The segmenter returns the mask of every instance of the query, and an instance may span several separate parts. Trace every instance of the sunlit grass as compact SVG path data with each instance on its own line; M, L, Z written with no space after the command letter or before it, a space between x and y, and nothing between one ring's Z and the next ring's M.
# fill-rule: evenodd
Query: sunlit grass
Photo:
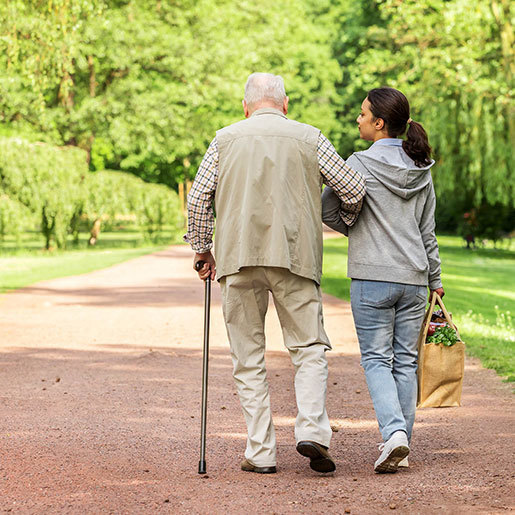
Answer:
M133 249L121 249L90 251L86 250L65 252L31 256L23 255L0 257L0 293L20 288L40 281L73 275L81 274L108 267L133 258L159 250L158 245Z
M179 242L180 235L167 232L162 233L152 241L145 239L139 230L128 230L102 233L96 245L92 247L87 245L88 235L82 234L78 244L74 244L69 240L69 248L62 250L55 249L48 251L44 249L44 239L37 233L25 233L18 240L7 237L0 245L0 293L16 289L44 280L86 273L109 266L162 249L167 245Z
M80 233L78 243L74 242L71 236L68 237L67 246L66 250L52 249L50 253L55 254L79 250L96 251L110 249L131 248L179 243L181 241L181 235L170 229L162 231L153 239L146 238L142 232L136 226L130 226L119 230L102 232L95 246L88 246L89 233ZM0 240L0 257L11 255L46 255L49 253L45 248L45 242L41 233L35 231L31 232L28 231L23 233L17 238L8 235L2 240Z
M442 279L446 293L445 300L446 308L450 310L471 355L479 357L485 366L496 370L499 374L507 377L511 381L515 381L515 334L511 318L515 310L515 253L507 249L496 249L490 245L485 248L470 250L465 249L463 240L459 237L439 236L438 240L442 262ZM347 264L347 238L328 239L324 243L324 273L322 285L324 291L346 300L350 300L350 279L346 278Z

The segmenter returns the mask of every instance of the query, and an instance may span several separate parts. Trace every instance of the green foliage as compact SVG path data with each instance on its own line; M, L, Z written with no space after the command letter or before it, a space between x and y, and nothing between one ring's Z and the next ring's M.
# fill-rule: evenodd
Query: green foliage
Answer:
M434 333L426 338L426 343L433 343L437 344L441 343L445 346L451 346L459 341L456 332L453 328L449 326L443 327L437 327Z
M439 229L456 231L464 213L474 208L485 213L493 208L501 229L482 231L491 238L513 230L514 191L513 153L514 131L513 75L515 66L513 27L515 3L504 0L264 0L260 2L221 0L12 0L0 3L0 134L79 147L88 152L90 170L120 169L150 182L172 186L192 177L216 129L242 118L240 102L248 73L267 70L284 76L291 103L291 117L320 127L338 146L344 156L369 145L359 139L355 119L367 90L387 84L403 91L412 103L412 117L426 127L435 152L434 180L438 198L437 217Z
M104 171L88 173L85 183L86 192L85 203L82 209L82 213L91 221L107 217L113 218L117 215L125 215L130 214L132 210L137 209L137 203L133 199L144 183L136 177L125 173L105 170Z
M406 94L412 106L412 118L422 123L428 132L437 163L434 172L434 182L439 202L437 216L440 228L455 229L462 214L473 207L500 205L514 207L513 143L515 139L513 92L514 49L512 22L515 5L507 0L440 0L424 1L412 0L360 1L356 16L350 16L351 2L342 0L336 4L340 7L342 35L335 43L335 52L347 75L339 91L345 100L343 117L345 121L342 150L345 155L353 151L357 138L357 130L354 139L347 132L368 89L383 85L395 87ZM347 106L353 114L345 114Z
M3 241L7 235L12 235L18 238L22 231L35 224L34 217L28 208L19 202L10 198L0 190L0 240Z
M329 136L337 138L338 126L334 110L337 94L334 85L340 74L336 60L332 58L327 29L311 18L315 7L297 0L264 0L260 3L206 0L180 0L176 2L147 0L55 2L12 2L0 30L4 36L0 43L6 57L0 59L0 77L0 120L20 128L33 125L60 144L76 144L91 153L90 166L96 170L110 168L132 172L148 182L159 182L174 186L185 178L192 177L216 129L242 118L241 101L245 79L253 71L271 71L283 74L291 100L293 117L318 125ZM41 57L37 58L39 45L45 47Z
M7 234L19 234L26 222L35 220L31 213L38 216L41 231L45 237L45 245L48 250L53 243L59 248L65 248L68 234L72 233L78 242L82 220L89 220L89 227L97 220L113 220L124 215L138 224L149 238L156 239L165 225L171 226L173 232L179 231L183 225L178 195L166 186L146 183L134 175L116 171L88 172L85 152L75 147L56 147L41 143L30 143L19 139L5 138L0 140L0 188L2 203L0 214L0 236Z
M66 112L73 108L75 82L76 62L81 50L82 36L85 22L100 15L104 4L102 0L10 0L0 3L0 70L0 119L7 123L16 123L21 121L21 132L26 130L24 126L29 125L43 133L50 132L58 145L66 142L47 109L50 104L62 106Z
M183 228L184 221L182 217L178 195L167 186L146 183L134 175L116 171L100 171L87 174L85 185L87 192L86 201L81 210L81 215L91 222L100 219L112 222L123 214L127 218L132 217L135 223L140 226L147 237L154 240L165 226L171 226L172 231L178 231Z
M0 187L7 195L41 216L41 229L46 239L46 247L50 248L52 241L59 247L64 247L68 230L77 205L83 195L82 182L87 171L86 153L74 147L59 148L46 144L34 144L12 138L0 139Z
M141 195L140 200L141 204L141 208L138 214L141 226L145 228L146 234L149 239L153 240L162 230L165 225L170 224L179 230L183 223L180 208L179 197L166 186L157 184L147 184L141 191Z

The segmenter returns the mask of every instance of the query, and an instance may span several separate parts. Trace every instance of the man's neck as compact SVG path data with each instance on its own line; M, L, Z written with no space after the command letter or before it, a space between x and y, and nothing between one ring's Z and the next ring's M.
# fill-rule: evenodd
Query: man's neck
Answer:
M271 102L264 102L257 104L251 109L249 109L249 116L250 116L255 112L261 109L274 109L279 111L285 114L284 111L283 107Z

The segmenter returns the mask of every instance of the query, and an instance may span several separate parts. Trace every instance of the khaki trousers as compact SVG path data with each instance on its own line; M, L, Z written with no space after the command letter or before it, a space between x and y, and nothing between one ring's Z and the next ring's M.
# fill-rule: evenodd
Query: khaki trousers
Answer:
M265 342L264 323L271 291L282 329L284 341L295 369L295 389L298 412L295 425L295 441L311 440L328 447L332 433L325 405L328 369L325 351L331 348L323 326L322 306L320 288L314 281L295 275L285 268L267 267L244 267L238 273L223 277L220 282L223 300L223 310L234 368L233 373L247 426L248 434L245 458L257 466L276 466L276 444L265 365Z

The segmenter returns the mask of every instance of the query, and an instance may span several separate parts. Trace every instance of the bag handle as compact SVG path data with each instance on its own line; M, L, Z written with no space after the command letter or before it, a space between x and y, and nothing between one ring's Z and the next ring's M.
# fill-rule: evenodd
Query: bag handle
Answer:
M461 337L460 337L458 329L452 320L451 316L446 309L443 301L436 291L434 291L431 302L430 312L432 313L436 302L438 303L441 308L448 323L456 332L459 341L461 341Z
M418 340L422 343L425 342L429 326L431 320L431 316L435 307L436 297L431 296L430 303L430 307L426 311L422 325L421 329L421 333Z

